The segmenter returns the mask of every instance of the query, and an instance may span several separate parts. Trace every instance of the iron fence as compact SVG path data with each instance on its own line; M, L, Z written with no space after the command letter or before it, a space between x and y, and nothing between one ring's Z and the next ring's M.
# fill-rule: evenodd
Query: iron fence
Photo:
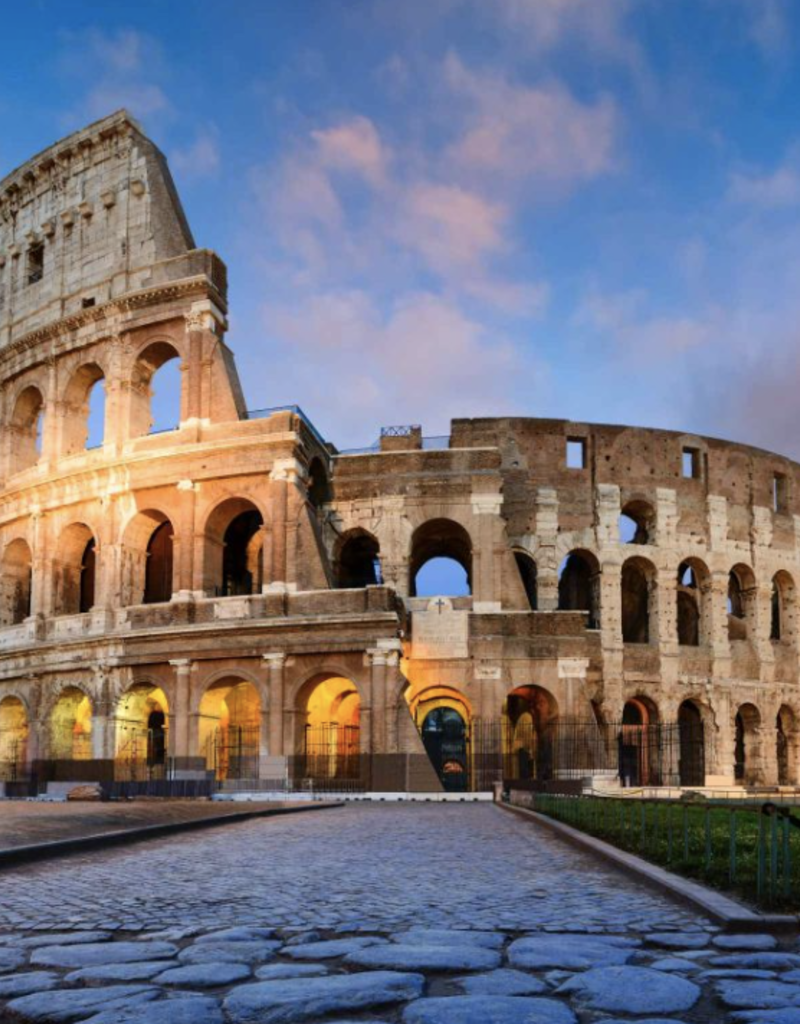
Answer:
M208 739L206 753L206 763L208 770L213 772L217 779L258 779L260 772L260 729L258 725L244 726L230 726L217 727Z

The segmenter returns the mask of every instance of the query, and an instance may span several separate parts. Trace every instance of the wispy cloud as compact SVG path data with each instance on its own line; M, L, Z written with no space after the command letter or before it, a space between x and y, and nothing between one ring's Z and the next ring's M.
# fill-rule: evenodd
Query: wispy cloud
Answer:
M774 209L800 205L800 148L794 147L783 162L772 170L765 171L751 170L736 170L731 174L728 192L728 198L733 202L766 209Z
M215 178L220 170L221 158L219 142L219 133L216 126L211 125L200 130L187 146L173 148L170 153L171 166L176 173L184 178Z

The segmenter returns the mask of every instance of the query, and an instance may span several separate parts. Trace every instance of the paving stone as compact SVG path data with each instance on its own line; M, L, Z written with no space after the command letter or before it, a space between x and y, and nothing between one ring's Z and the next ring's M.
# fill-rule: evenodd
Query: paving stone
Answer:
M443 945L432 945L391 943L357 950L345 958L346 963L365 967L404 970L450 971L457 970L483 971L500 967L502 956L496 951L469 944L454 948Z
M575 1024L577 1018L570 1008L563 1003L553 1000L517 996L471 995L420 999L406 1006L403 1012L403 1024Z
M725 934L715 936L712 940L714 946L721 949L730 950L761 951L771 951L777 947L777 941L773 935L755 933L753 934L735 934L731 935Z
M760 1009L767 1008L800 1007L800 985L785 983L779 980L723 980L716 983L716 989L720 999L726 1006L736 1009Z
M703 971L698 977L698 980L735 979L772 979L776 977L776 972L767 970L736 968L716 968ZM780 976L790 981L795 981L800 979L788 977L794 972L789 972Z
M597 966L623 965L628 961L638 944L637 940L617 937L578 935L541 935L521 938L512 943L508 951L508 958L512 966L533 969L556 968L572 970L582 970Z
M669 957L656 960L648 965L651 969L670 972L691 972L699 970L699 965L692 961L674 957Z
M232 1024L286 1024L296 1021L305 1021L344 1010L357 1010L415 999L421 995L424 984L423 975L385 971L375 971L354 974L260 982L240 986L232 990L224 1002L224 1009Z
M316 960L337 958L370 946L385 942L385 940L377 937L356 937L319 941L293 946L287 946L284 950L285 954L293 959L306 960Z
M700 997L701 989L690 980L667 973L644 968L627 966L613 966L604 968L591 969L568 980L557 989L557 993L574 996L576 1000L591 1009L630 1014L670 1014L690 1009Z
M414 927L405 932L397 933L391 936L391 941L405 945L419 943L425 945L444 945L449 947L466 945L483 947L496 950L501 949L507 939L503 932Z
M83 968L67 974L65 980L70 983L87 982L87 983L116 981L121 982L146 981L171 968L180 966L178 961L174 960L141 962L137 961L117 964L108 964Z
M224 1020L222 1010L215 998L186 993L183 998L172 998L149 1003L141 1007L105 1011L89 1019L85 1024L223 1024Z
M197 936L194 942L199 944L232 941L247 941L273 939L275 929L250 927L234 927L226 929L217 930Z
M460 986L464 992L470 995L503 995L507 996L526 995L535 995L547 991L547 985L540 980L529 974L517 970L501 968L487 973L455 978L454 983Z
M275 941L252 940L254 941L235 941L195 944L181 951L178 958L184 965L199 964L213 964L222 962L251 964L267 962L273 959L276 951L282 947L282 943Z
M740 1024L800 1024L800 1008L789 1007L783 1008L736 1012L732 1014L734 1020Z
M323 964L290 963L292 964L277 963L261 967L256 970L256 977L262 980L271 980L318 976L328 974L328 967Z
M122 941L105 943L65 946L48 946L35 950L31 956L31 964L47 966L74 968L96 965L172 958L179 951L174 944L162 942Z
M106 941L111 938L111 933L107 931L74 931L76 932L53 933L47 933L28 936L17 940L16 945L22 948L33 948L45 946L64 946L74 944L86 944Z
M24 953L20 950L6 947L0 948L0 974L15 970L24 964L26 958Z
M317 931L304 931L301 933L293 936L286 941L287 946L310 944L322 941L322 934Z
M191 986L198 988L210 988L226 986L247 979L252 973L248 965L240 963L224 963L181 966L165 971L154 979L157 984L168 985Z
M37 992L45 991L56 987L60 981L59 976L51 972L35 971L31 971L14 974L10 976L0 977L0 998L9 999Z
M796 968L800 967L800 955L796 954L780 952L757 952L739 954L715 955L708 958L708 965L714 967L724 967L754 969L773 969Z
M672 949L684 949L697 950L707 947L710 938L706 933L670 932L648 933L645 938L648 943Z
M54 989L17 998L7 1004L7 1010L34 1021L63 1022L82 1020L98 1009L112 1010L133 1007L157 998L161 991L150 986L121 985L95 988L67 989Z

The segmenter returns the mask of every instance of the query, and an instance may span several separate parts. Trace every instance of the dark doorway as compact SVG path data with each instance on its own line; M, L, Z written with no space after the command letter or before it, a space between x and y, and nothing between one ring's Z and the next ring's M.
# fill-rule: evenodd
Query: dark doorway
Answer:
M166 759L166 723L164 711L154 710L148 716L148 749L147 762L150 766L164 764Z
M145 571L145 582L144 603L156 603L170 601L172 594L173 557L173 541L172 524L167 519L157 527L152 534L148 543Z
M429 758L440 779L445 790L451 792L466 792L468 787L467 727L463 717L454 708L440 707L429 712L422 725L422 739Z
M255 510L248 510L235 517L226 529L223 540L223 581L222 590L223 596L244 595L260 592L262 583L261 570L262 560L261 556L260 533L263 521L259 512Z
M343 588L359 588L379 584L381 580L381 571L379 553L379 544L376 538L365 532L354 534L345 539L340 550L338 569L338 587Z
M79 611L83 613L88 612L95 604L96 545L93 537L87 544L83 553L80 569L80 584Z
M679 736L679 777L681 786L702 786L705 782L705 764L704 731L701 713L695 704L690 701L686 701L681 704L678 714Z

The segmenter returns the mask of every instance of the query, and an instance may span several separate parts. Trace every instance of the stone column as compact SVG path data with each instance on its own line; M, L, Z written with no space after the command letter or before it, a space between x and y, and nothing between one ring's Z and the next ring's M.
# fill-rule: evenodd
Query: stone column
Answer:
M285 692L285 677L286 653L270 653L262 656L267 668L268 674L269 714L269 735L268 752L271 757L280 757L284 755L284 742L283 727Z
M174 760L175 777L182 777L181 773L190 768L189 761L200 753L196 750L197 738L196 720L193 724L190 715L191 679L192 663L191 658L171 659L169 663L175 670L175 684L170 735L171 741L171 754Z
M472 578L473 610L477 612L489 612L500 611L502 607L499 597L499 588L495 587L494 570L495 560L494 556L495 528L501 521L502 495L498 493L478 493L471 496L471 505L475 523L473 541Z
M591 713L585 691L586 676L589 663L589 659L573 658L559 658L558 663L558 677L564 692L564 705L560 710L560 716L570 718L585 720L591 717Z
M556 490L551 488L539 488L536 493L535 504L535 531L539 544L536 557L537 567L537 598L539 611L552 611L558 609L558 567L556 553L556 544L558 528L558 500Z
M370 725L370 752L382 754L387 752L386 738L387 734L387 677L388 652L382 648L371 648L366 653L370 669L370 704L371 708Z

